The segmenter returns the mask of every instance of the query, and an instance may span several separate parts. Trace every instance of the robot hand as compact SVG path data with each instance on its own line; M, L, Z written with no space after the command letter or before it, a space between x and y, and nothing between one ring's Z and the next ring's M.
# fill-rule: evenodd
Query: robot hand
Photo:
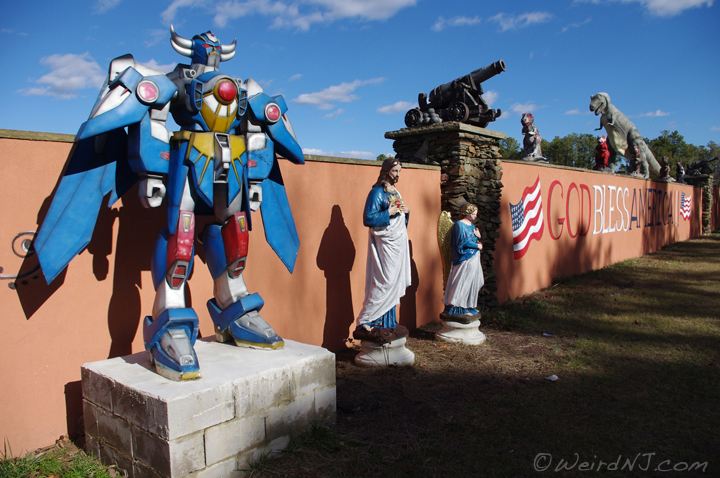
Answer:
M160 206L165 195L166 189L162 181L162 178L158 177L148 176L140 180L139 187L139 197L142 205L146 208L152 208Z

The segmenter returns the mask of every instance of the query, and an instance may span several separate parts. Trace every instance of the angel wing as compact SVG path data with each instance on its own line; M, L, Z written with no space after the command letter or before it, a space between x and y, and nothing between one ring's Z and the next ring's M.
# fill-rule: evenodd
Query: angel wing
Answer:
M438 244L443 266L443 289L445 289L449 275L452 263L451 253L452 254L451 236L454 223L449 212L443 211L440 215L438 221Z

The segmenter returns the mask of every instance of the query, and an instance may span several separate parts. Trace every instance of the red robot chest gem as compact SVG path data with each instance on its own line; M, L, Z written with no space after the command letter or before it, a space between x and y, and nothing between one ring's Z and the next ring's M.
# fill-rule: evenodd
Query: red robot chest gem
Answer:
M235 83L231 81L227 80L221 80L218 85L217 91L220 98L226 102L229 102L236 98L237 89Z

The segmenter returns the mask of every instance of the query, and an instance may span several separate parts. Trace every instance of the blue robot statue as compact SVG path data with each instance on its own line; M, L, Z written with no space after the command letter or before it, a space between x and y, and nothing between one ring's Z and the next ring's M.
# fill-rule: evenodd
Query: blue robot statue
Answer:
M168 222L157 238L152 255L152 276L156 293L151 316L145 318L143 326L144 343L159 374L174 381L200 378L200 367L193 347L198 335L198 317L193 309L185 306L184 286L194 264L195 215L214 215L214 222L205 229L200 240L214 283L214 296L207 304L218 340L261 349L277 349L285 343L259 314L264 302L258 293L249 293L242 276L248 249L248 233L252 227L251 211L260 210L268 243L292 273L300 244L276 157L276 153L299 165L305 162L286 113L288 108L282 96L269 97L252 78L244 82L219 72L219 64L234 57L236 42L224 46L210 31L187 40L176 33L171 25L171 45L179 53L191 59L191 65L180 64L168 75L136 63L130 54L112 60L109 73L88 120L79 129L69 161L34 244L48 284L89 244L104 197L109 195L109 207L138 180L140 199L144 207L158 207L166 197ZM170 133L165 125L169 113L182 130Z

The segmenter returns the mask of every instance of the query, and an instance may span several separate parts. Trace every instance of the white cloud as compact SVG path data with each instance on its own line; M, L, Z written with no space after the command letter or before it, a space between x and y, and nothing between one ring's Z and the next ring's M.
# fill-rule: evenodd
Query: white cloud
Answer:
M323 23L328 24L338 20L347 19L356 19L366 21L379 21L386 20L394 15L403 8L414 6L418 0L301 0L297 1L287 0L228 0L214 4L211 8L215 15L214 22L217 27L224 27L230 21L235 19L255 15L266 16L272 18L271 26L276 28L281 27L293 27L303 31L309 30L312 25ZM194 0L174 0L166 10L162 12L162 20L167 24L173 21L181 8L193 8L205 5Z
M383 82L386 78L375 78L367 80L356 80L350 83L344 82L339 85L331 86L318 92L301 94L296 98L290 101L301 104L314 106L322 110L328 110L334 108L332 102L340 102L347 103L358 100L360 97L352 93L359 87L371 84L375 84Z
M294 74L296 75L292 75L288 80L290 82L298 80L304 75L300 74Z
M167 29L154 29L152 30L148 30L144 42L145 46L149 48L164 41L169 43L170 33Z
M313 148L303 148L303 154L310 155L340 157L356 158L363 159L374 159L378 156L372 152L360 151L343 151L341 152L325 151L321 149Z
M150 61L140 63L148 67L162 72L167 74L174 70L177 64L178 63L162 64L158 64L156 60L152 59Z
M353 158L362 158L360 159L369 158L374 158L378 156L371 152L361 151L357 151L353 150L351 151L343 151L338 154L339 156Z
M643 114L638 115L638 117L658 117L669 116L670 114L671 113L663 112L659 109L654 112L643 113Z
M1 33L5 33L14 35L23 36L28 36L28 34L24 32L19 32L13 29L3 28L0 30Z
M482 95L482 98L487 102L489 106L492 106L495 101L499 98L499 94L497 91L493 90L489 90Z
M98 14L102 14L115 7L122 1L120 0L95 0L94 12Z
M510 106L510 111L521 115L524 113L528 113L536 111L538 108L538 106L531 102L523 104L516 103Z
M406 112L408 110L417 106L417 104L409 102L403 101L399 101L393 104L380 107L376 110L378 113L389 114L393 114L401 112Z
M41 86L19 91L24 95L31 96L37 96L41 95L54 96L61 99L68 99L76 97L79 90L86 88L99 89L103 84L106 74L87 52L81 55L71 54L57 54L41 59L40 63L50 69L49 73L34 81Z
M714 126L709 129L712 131L720 131L720 126Z
M171 4L161 13L161 18L163 22L167 25L171 24L174 19L179 9L186 7L192 8L200 6L200 4L194 0L173 0Z
M584 110L582 111L578 109L572 109L574 110L569 110L564 113L566 115L588 115L592 114L592 112L588 110L586 111Z
M531 12L522 14L516 16L508 15L504 13L500 13L488 19L499 24L502 32L513 29L523 28L535 24L544 23L550 20L554 16L548 12Z
M620 1L624 3L640 3L643 8L652 15L661 17L674 16L680 14L685 10L693 8L698 8L704 6L711 7L715 0L574 0L578 3L603 3Z
M467 26L476 24L481 22L481 18L477 16L471 18L463 16L455 17L447 21L444 17L440 16L435 24L430 28L434 31L441 31L447 27Z
M591 18L588 18L582 22L578 23L572 23L564 27L560 30L564 33L565 32L571 28L578 28L581 26L591 22Z
M335 111L331 113L324 115L325 118L329 118L333 119L338 117L341 114L345 112L345 110L341 108L340 108Z

